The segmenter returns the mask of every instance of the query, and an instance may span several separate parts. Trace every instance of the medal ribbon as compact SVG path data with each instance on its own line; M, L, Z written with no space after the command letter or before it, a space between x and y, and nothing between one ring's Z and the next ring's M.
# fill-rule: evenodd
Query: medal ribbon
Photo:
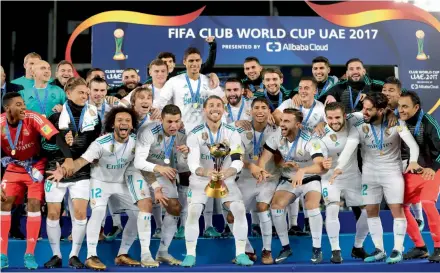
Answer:
M208 130L209 136L211 145L213 145L219 142L221 131L221 124L220 126L217 133L216 140L214 143L214 139L210 129L206 123L206 127Z
M375 126L371 124L371 126L370 126L372 130L373 135L375 140L376 145L381 152L383 148L383 139L385 127L385 122L382 122L381 124L381 128L380 135L381 133L380 140L378 137L376 131L374 127Z
M177 136L171 136L167 144L164 138L164 147L165 155L165 159L170 159L171 154L173 146L174 146L175 138ZM164 133L165 136L165 133L162 126L162 130Z
M276 110L275 109L275 108L272 102L269 98L267 92L266 88L264 91L264 94L266 98L269 103L269 105L272 111ZM277 107L279 107L282 103L282 98L283 100L281 89L279 92L278 99L278 103Z
M361 96L363 90L359 91L359 92L353 105L353 102L352 89L349 85L348 90L349 88L350 103L351 109L354 113L356 107L360 100Z
M115 142L114 133L111 134L112 138L112 151L110 151L114 154L116 159L116 164L118 165L119 163L120 165L119 160L116 150ZM126 148L129 141L129 139L125 142L123 151L121 157L122 159L125 153Z
M146 121L147 119L148 121L148 114L145 115L145 116L138 125L137 128L137 129L141 128L141 127Z
M330 80L328 78L324 86L321 91L320 93L318 89L318 93L315 95L315 99L317 99L324 95L327 91L327 87L328 88L330 84Z
M243 97L241 98L242 102L238 113L237 120L236 118L237 121L240 120L241 115L244 108L244 104L245 104ZM230 118L233 123L235 121L233 115L231 107L229 103L228 102L227 106Z
M296 147L299 140L300 134L301 134L301 130L299 130L295 139L290 149L288 154L287 155L284 159L285 161L289 161L293 160L294 156L291 156L291 155L294 150L296 151Z
M418 116L418 118L414 132L414 135L417 136L419 135L419 132L421 124L422 119L424 115L424 111L422 110L421 110Z
M87 105L84 106L81 112L80 118L78 126L77 126L74 118L70 108L67 102L65 103L67 111L69 115L71 122L72 123L75 134L78 135L79 132L82 127L83 122L84 118L84 116L88 107L87 106Z
M5 129L8 142L11 148L11 150L16 150L20 134L21 134L22 124L22 120L20 120L18 125L16 133L14 142L12 142L12 140L9 128L9 125L6 121L6 124Z
M312 105L307 116L303 121L302 123L305 127L306 126L309 119L310 118L316 104L316 100L315 100ZM302 104L300 107L300 111L302 112L303 108Z
M40 105L40 110L42 115L46 115L46 108L48 97L48 93L49 85L48 83L44 91L45 93L44 97L44 101L43 102L40 100L39 93L36 87L34 85L34 93L37 100Z
M201 80L199 75L198 81L196 93L195 96L188 76L188 74L185 74L186 81L191 95L192 103L198 103L200 95Z
M253 132L254 130L253 139L253 152L254 156L259 156L260 152L260 147L264 134L264 129L261 133L259 137L258 142L257 143L256 136L256 131L252 123Z

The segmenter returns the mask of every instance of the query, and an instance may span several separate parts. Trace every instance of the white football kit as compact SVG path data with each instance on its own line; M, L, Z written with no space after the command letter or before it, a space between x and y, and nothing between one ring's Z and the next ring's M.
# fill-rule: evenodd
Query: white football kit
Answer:
M265 181L258 184L256 179L252 175L248 168L243 168L240 174L237 183L243 197L243 201L247 210L252 210L256 209L256 203L259 202L270 204L279 181L279 170L275 165L274 161L267 162L266 169L272 176ZM268 124L261 133L253 129L250 131L245 131L242 127L237 130L239 132L244 150L244 161L256 164L263 150L263 147L266 142L271 136L273 134L279 130Z
M313 158L323 156L321 142L316 139L312 139L310 135L303 131L299 131L299 135L297 137L297 144L295 139L291 144L286 138L281 135L281 130L279 130L271 136L266 142L265 148L275 154L278 149L285 162L292 161L296 162L299 166L301 168L312 165L313 163ZM315 174L305 174L302 185L295 188L291 185L291 180L297 172L290 168L282 168L280 182L277 187L276 191L287 191L295 195L295 198L291 200L291 203L301 196L306 194L311 191L321 192L320 176ZM296 142L296 147L292 147Z
M229 104L229 103L225 105L225 113L224 117L227 123L229 124L234 123L239 120L248 120L248 121L252 120L251 111L251 106L252 100L250 100L244 97L242 97L240 102L237 106L233 106Z
M350 159L358 144L361 143L361 152L363 160L362 175L362 196L364 205L373 204L380 204L384 195L388 204L403 204L404 184L401 154L401 138L411 148L411 161L417 161L419 153L419 148L413 137L407 127L405 122L399 121L401 125L387 128L387 124L378 125L368 124L362 119L357 122L350 130L346 145L338 160L338 164L337 168L344 169Z
M199 80L193 80L188 77L188 81L187 80L187 74L185 73L173 77L168 80L162 89L158 98L154 102L152 107L162 109L171 101L171 103L179 107L182 113L182 120L184 124L186 132L190 132L194 127L204 122L203 108L203 104L208 97L212 95L216 95L223 99L224 93L220 86L214 89L209 89L209 79L207 76L200 74ZM198 86L200 94L197 96ZM191 94L190 87L193 93L193 95ZM189 80L190 85L187 85Z
M90 201L92 209L99 206L106 206L110 198L115 214L127 210L138 210L131 198L130 192L125 181L125 172L130 164L133 160L135 155L135 148L136 136L132 133L125 143L120 143L114 140L113 133L108 133L95 140L81 157L92 164L91 168ZM96 159L98 163L93 163Z
M155 165L170 166L178 170L178 172L183 172L188 171L185 155L176 150L176 146L186 145L186 136L184 131L178 131L177 136L167 137L164 132L162 125L160 122L151 123L145 128L138 132L137 138L135 158L134 164L137 169L149 172L153 172ZM172 182L158 173L155 173L157 181L163 189L162 192L169 198L178 198L178 194L177 190L176 181Z
M329 180L331 177L337 164L337 161L346 144L349 131L358 121L363 119L362 114L359 112L347 115L346 125L341 131L336 132L331 129L329 125L326 125L325 130L325 135L320 138L323 145L323 152L325 158L332 157L332 166L330 170L321 176L322 194L324 201L326 205L340 201L341 192L344 194L344 198L348 207L357 206L362 206L362 197L361 193L362 185L361 174L359 170L357 156L357 149L350 157L348 165L342 170L342 174L336 178L333 184L329 185Z
M243 154L240 136L236 129L228 124L222 123L217 133L212 133L212 142L210 136L210 132L206 124L197 125L188 135L187 144L190 150L188 157L188 164L191 174L189 181L188 204L194 203L197 204L205 204L208 198L205 192L205 188L208 184L211 178L198 176L196 173L197 168L201 167L205 169L214 169L214 162L211 157L208 145L223 142L227 142L231 150L230 154L224 160L222 169L226 169L230 167L232 162L230 155L236 153ZM225 197L221 199L223 203L231 201L242 201L242 196L235 180L237 175L235 175L228 178L224 181L229 190L229 194ZM241 168L236 172L240 172L243 165L241 161Z
M326 122L325 117L325 108L324 104L319 101L315 100L311 108L306 108L301 106L297 108L293 103L292 99L288 99L281 104L277 109L283 113L284 109L291 108L297 109L301 111L303 115L303 125L305 130L310 134L312 134L314 129L318 124L322 122Z

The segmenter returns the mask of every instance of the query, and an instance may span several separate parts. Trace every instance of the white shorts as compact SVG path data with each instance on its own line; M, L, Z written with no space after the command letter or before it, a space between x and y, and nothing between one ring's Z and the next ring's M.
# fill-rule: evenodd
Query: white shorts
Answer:
M69 189L69 194L72 200L77 199L89 200L90 180L86 179L84 180L80 180L76 182L62 183L53 183L47 180L46 180L44 185L45 193L45 199L47 203L61 203L66 193L67 189Z
M321 193L321 186L320 181L316 180L314 180L302 185L295 188L292 185L290 181L285 178L281 177L278 185L276 189L276 191L286 191L291 193L295 195L295 198L291 200L292 204L295 200L303 195L304 195L305 197L308 192L315 191Z
M146 181L145 181L144 177L140 171L136 169L128 167L125 173L125 180L130 193L131 199L132 197L132 202L135 204L139 201L144 199L151 198L152 194L152 190L148 182Z
M138 210L137 206L133 203L131 195L127 186L125 183L113 183L98 181L100 180L90 179L90 184L91 188L90 193L90 205L92 209L99 206L107 206L109 200L111 200L113 213L121 213L127 210L132 210L136 211Z
M322 182L321 180L322 190L322 195L326 206L327 205L336 202L340 202L340 198L341 194L344 194L344 198L347 206L350 207L363 205L361 192L362 190L362 182L360 173L355 173L348 175L343 176L343 175L337 177L332 185L329 184L328 180L333 172L331 170L328 175L322 176Z
M364 205L375 204L381 204L384 195L387 204L403 204L404 194L404 181L403 176L400 170L392 171L389 170L380 172L376 169L368 169L364 168L362 175L362 187L361 192Z
M206 179L200 180L202 179L195 178L195 174L191 174L189 182L188 199L187 198L188 204L194 203L192 204L206 204L208 197L205 192L205 187L210 183ZM236 182L232 178L228 178L225 183L230 193L225 197L221 199L222 203L230 202L235 201L242 201L243 199L240 191Z
M256 203L263 203L270 204L273 197L278 184L278 180L272 181L272 180L264 182L257 184L256 179L250 178L244 178L237 181L238 188L239 188L242 195L244 204L247 210L252 211L256 210Z

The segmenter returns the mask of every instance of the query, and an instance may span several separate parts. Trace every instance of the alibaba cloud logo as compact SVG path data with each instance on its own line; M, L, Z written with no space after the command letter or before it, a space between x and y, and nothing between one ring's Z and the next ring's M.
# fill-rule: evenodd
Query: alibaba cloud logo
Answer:
M282 47L280 42L267 42L266 47L267 51L270 52L280 52Z

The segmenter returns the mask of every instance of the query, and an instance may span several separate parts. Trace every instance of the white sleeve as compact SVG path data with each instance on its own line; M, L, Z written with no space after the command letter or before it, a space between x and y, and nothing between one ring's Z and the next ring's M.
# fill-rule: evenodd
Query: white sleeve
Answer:
M180 152L175 149L174 152L176 154L177 158L177 163L176 168L179 173L182 172L186 172L188 171L187 156ZM176 146L187 145L187 135L182 133L178 133L177 135L176 142Z
M212 89L211 88L209 94L211 95L215 95L221 97L219 98L223 98L225 95L225 94L221 87L219 86L221 85L217 86L216 88Z
M123 100L127 101L128 103L128 105L124 104L127 108L128 107L131 105L131 98L133 91L131 91L128 95L123 98Z
M231 151L231 155L234 154L238 154L242 155L240 157L244 154L244 150L242 145L241 138L240 134L236 131L233 131L230 138ZM244 165L244 164L242 160L235 160L231 163L230 167L235 168L238 174L242 169Z
M265 144L266 145L271 149L275 151L278 149L278 144L279 142L276 136L277 136L276 131L275 133L270 135L266 141Z
M153 108L163 109L173 97L173 92L174 88L173 85L175 81L175 78L173 77L167 81L159 93L159 96L156 97L158 98L154 100L153 104Z
M417 162L418 160L420 150L418 145L411 133L407 127L405 122L400 120L399 121L400 125L398 127L398 132L401 138L409 148L410 150L410 157L409 162Z
M196 172L197 168L201 167L200 162L200 147L198 142L197 135L190 133L187 138L187 145L189 149L188 159L188 163L189 169L194 175Z
M291 108L291 104L292 100L291 99L287 99L289 100L286 100L283 102L282 103L276 110L278 110L282 113L284 110L285 109L289 108L290 106Z
M320 139L316 137L317 138L313 137L306 145L305 150L311 155L312 159L316 157L322 156L323 157L327 157L328 153L327 149L326 149L325 145Z
M157 165L146 160L148 157L150 149L151 146L154 141L154 137L151 133L149 129L148 128L145 130L140 131L137 137L135 152L134 164L135 168L141 170L149 172L154 172L154 167Z
M338 162L336 168L339 169L344 169L348 164L351 158L351 156L355 151L360 142L359 135L359 133L356 127L352 127L349 132L345 146L338 159Z
M95 142L92 142L86 151L81 157L90 163L94 162L93 161L98 159L101 158L103 152L102 147L97 141L93 141Z

